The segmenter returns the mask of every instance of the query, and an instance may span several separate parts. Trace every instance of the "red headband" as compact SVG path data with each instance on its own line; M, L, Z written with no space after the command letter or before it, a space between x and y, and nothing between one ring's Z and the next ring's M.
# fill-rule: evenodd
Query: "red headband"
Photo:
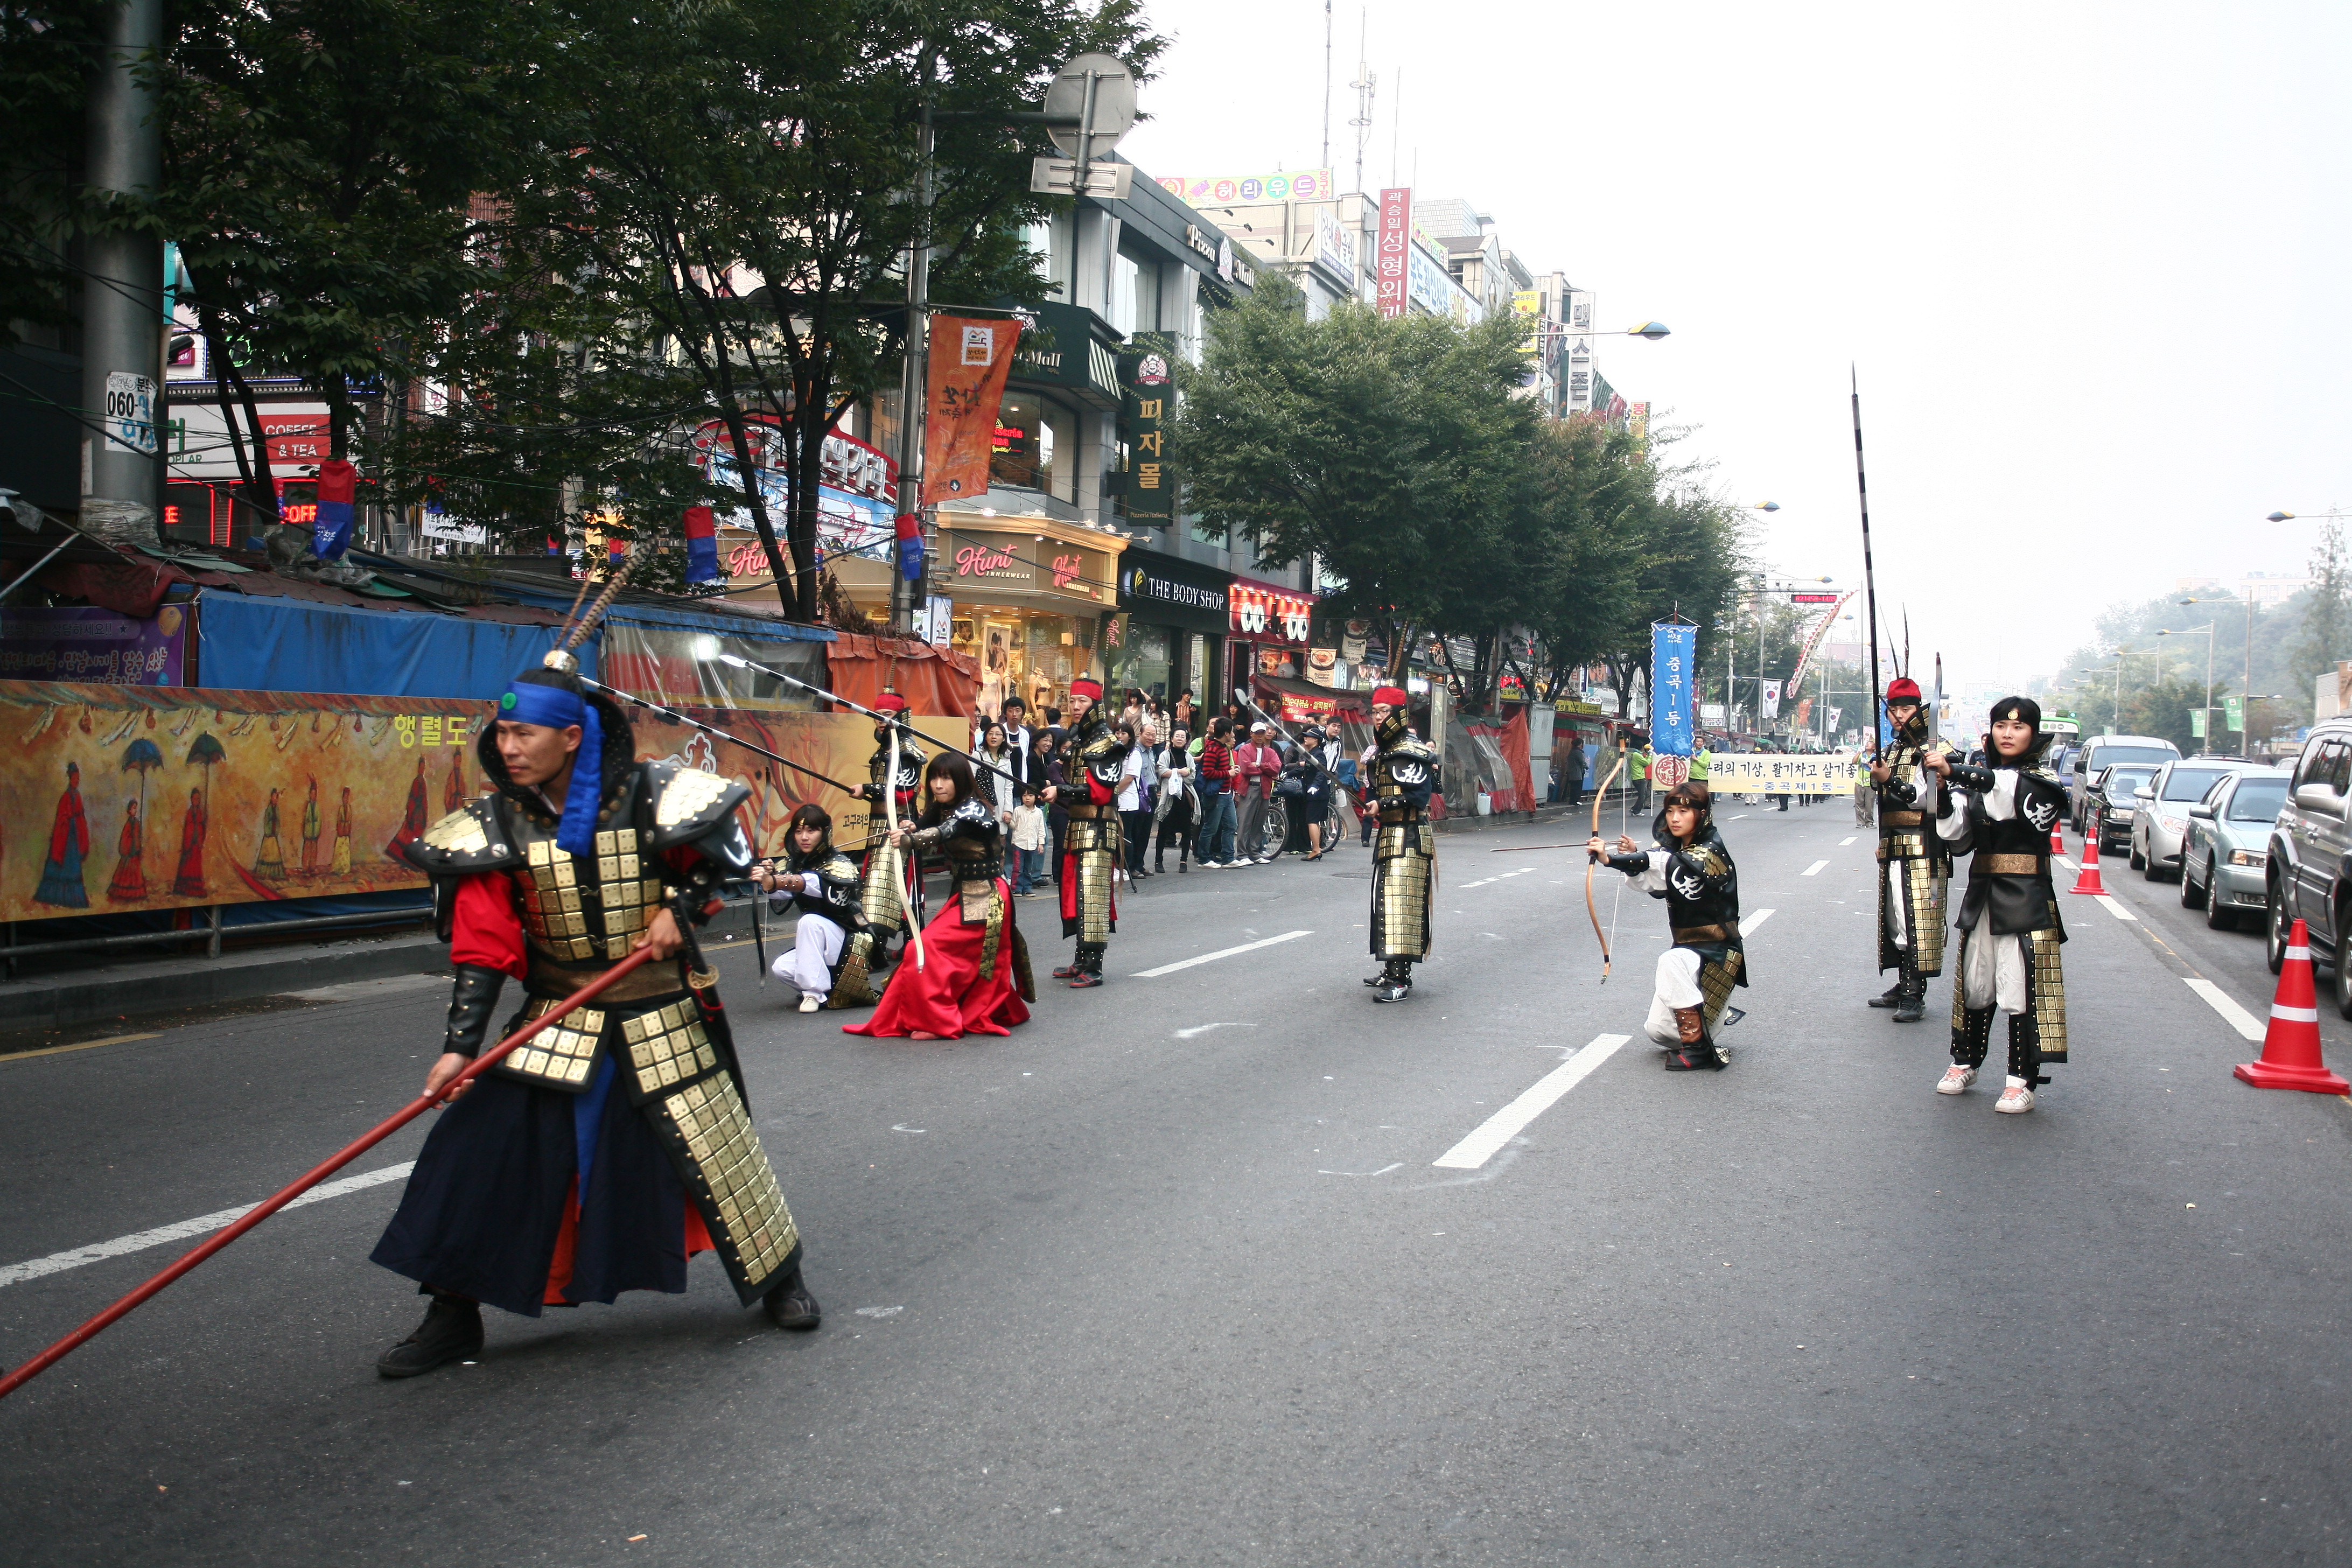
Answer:
M876 710L887 713L905 712L908 708L908 700L897 692L886 690L877 698L872 705Z
M1371 696L1372 701L1401 709L1407 705L1407 694L1404 689L1392 686L1376 687Z
M1069 689L1071 696L1087 698L1099 701L1104 689L1099 682L1088 678L1081 678L1072 681Z

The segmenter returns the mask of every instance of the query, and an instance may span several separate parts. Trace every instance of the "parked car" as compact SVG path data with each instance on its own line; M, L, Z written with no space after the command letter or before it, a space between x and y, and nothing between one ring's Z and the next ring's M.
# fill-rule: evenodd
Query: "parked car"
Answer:
M2294 770L2284 805L2270 835L2264 869L2268 962L2273 974L2283 967L2293 920L2305 920L2315 961L2333 969L2335 1005L2345 1016L2352 1018L2352 963L2346 962L2345 934L2352 916L2352 837L2347 837L2347 799L2352 799L2352 718L2329 719L2313 727Z
M2097 824L2099 852L2104 855L2122 850L2128 843L2138 804L2135 793L2148 784L2158 769L2151 764L2116 764L2109 766L2093 782L2085 795L2084 822ZM2081 829L2087 843L2092 834L2089 826Z
M2130 865L2153 881L2179 875L2191 805L2202 801L2214 785L2231 773L2252 767L2243 761L2198 757L2173 761L2161 765L2148 784L2134 793L2137 808L2132 825Z
M2074 813L2076 831L2081 832L2087 818L2084 814L2085 781L2096 781L2104 770L2117 763L2145 763L2156 765L2180 756L2177 745L2160 737L2107 735L2094 737L2084 742L2074 776L2077 783L2070 790L2070 802Z
M2248 769L2222 777L2189 813L2188 846L2181 864L2181 902L2184 908L2204 910L2209 928L2220 930L2238 927L2242 914L2263 908L2266 898L2265 868L2269 837L2285 800L2292 774L2287 770Z

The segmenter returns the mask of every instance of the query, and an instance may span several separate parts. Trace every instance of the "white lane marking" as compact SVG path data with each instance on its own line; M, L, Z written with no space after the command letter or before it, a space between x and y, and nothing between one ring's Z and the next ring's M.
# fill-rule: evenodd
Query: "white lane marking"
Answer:
M1521 868L1486 879L1456 885L1458 890L1465 890L1486 885L1490 883L1529 873L1538 868L1530 867Z
M1766 908L1756 911L1741 920L1739 930L1743 938L1750 935L1777 911L1772 908Z
M68 1270L75 1268L222 1229L247 1215L256 1205L247 1205L82 1247L0 1268L0 1287ZM412 1162L326 1183L291 1200L285 1207L297 1207L405 1178L414 1167Z
M1190 1039L1218 1028L1230 1026L1247 1027L1259 1026L1255 1022L1230 1022L1221 1021L1188 1027L1175 1031L1173 1037L1181 1039Z
M1377 1176L1385 1174L1401 1168L1402 1162L1391 1163L1375 1172L1364 1173L1326 1170L1318 1170L1318 1173L1328 1175L1349 1176Z
M2263 1024L2212 982L2201 978L2184 977L2185 984L2201 997L2246 1040L2260 1042L2265 1038L2265 1030Z
M2055 863L2067 869L2079 869L2079 866L2075 861L2065 856L2060 855L2053 857Z
M912 1128L904 1124L893 1124L891 1130L898 1132L915 1134L926 1133L928 1130Z
M1213 952L1134 973L1134 978L1148 978L1156 977L1200 964L1276 944L1311 934L1311 931L1300 930L1244 944Z
M1743 819L1748 814L1743 813L1736 814L1727 820L1738 820Z
M1439 1168L1478 1170L1509 1141L1628 1042L1630 1036L1603 1034L1537 1082L1432 1163Z
M304 1000L335 1002L360 1000L450 984L451 975L424 973L341 983L282 994Z
M2137 921L2137 917L2113 896L2105 894L2095 895L2096 901L2106 907L2112 914L2120 920Z
M1850 836L1841 840L1839 847L1848 847L1856 842L1858 836Z
M1815 876L1828 866L1830 862L1825 858L1814 862L1800 875L1806 877Z

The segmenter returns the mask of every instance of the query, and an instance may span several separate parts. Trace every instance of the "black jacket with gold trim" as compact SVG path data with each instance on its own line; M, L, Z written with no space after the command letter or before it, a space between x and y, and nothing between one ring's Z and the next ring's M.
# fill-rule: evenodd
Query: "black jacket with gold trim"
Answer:
M1954 764L1939 814L1938 833L1951 855L1970 855L1969 880L1954 924L1972 932L1990 910L1993 935L2016 935L2047 929L2064 933L2050 866L2052 831L2068 810L2064 788L2046 767L1985 767L1973 759L1969 764Z
M1609 858L1609 866L1643 882L1653 897L1665 900L1674 945L1692 948L1717 961L1733 951L1744 954L1738 984L1748 984L1741 934L1737 867L1723 839L1711 823L1701 826L1688 845L1679 845L1667 831L1663 810L1654 826L1655 850Z

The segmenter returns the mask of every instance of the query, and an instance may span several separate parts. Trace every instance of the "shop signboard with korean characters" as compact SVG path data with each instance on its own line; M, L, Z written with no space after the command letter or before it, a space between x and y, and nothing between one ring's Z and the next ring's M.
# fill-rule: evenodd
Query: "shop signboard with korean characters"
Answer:
M966 526L960 521L941 533L941 548L952 598L960 602L1016 596L1021 599L1058 600L1110 608L1118 602L1113 554L1048 537L1038 538L1027 531L985 531Z
M1139 353L1118 357L1129 458L1123 500L1125 516L1129 522L1143 527L1171 528L1177 515L1177 486L1174 468L1165 460L1165 423L1171 407L1173 389L1170 356L1159 344L1145 342Z

